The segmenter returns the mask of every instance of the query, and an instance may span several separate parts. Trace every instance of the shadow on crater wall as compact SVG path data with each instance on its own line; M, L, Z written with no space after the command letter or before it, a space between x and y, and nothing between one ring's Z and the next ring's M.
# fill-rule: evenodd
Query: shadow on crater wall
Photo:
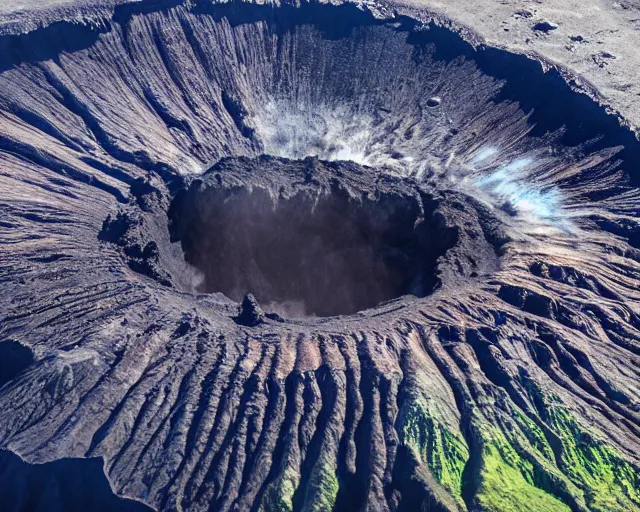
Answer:
M18 374L24 370L34 362L33 354L29 348L13 340L0 342L0 387L14 379Z
M132 500L117 497L111 489L102 468L102 462L99 458L89 459L64 459L40 465L28 464L16 455L8 451L0 450L0 509L5 512L151 512L151 508Z

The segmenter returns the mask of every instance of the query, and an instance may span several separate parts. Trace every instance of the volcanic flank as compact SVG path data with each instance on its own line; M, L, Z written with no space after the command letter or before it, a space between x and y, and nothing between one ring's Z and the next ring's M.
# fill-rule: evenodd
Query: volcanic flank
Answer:
M622 511L640 510L640 205L639 143L603 108L571 88L571 78L524 57L489 48L472 48L453 32L403 15L318 4L272 7L235 3L144 1L97 13L90 24L60 21L26 34L0 36L0 359L0 496L9 510L138 510Z

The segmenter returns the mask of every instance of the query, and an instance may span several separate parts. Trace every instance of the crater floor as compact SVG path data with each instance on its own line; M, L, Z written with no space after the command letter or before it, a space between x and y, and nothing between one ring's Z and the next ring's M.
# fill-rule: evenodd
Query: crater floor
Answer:
M632 132L590 97L576 93L557 69L544 73L537 62L503 49L476 47L437 23L426 24L405 12L391 19L355 6L217 4L174 1L141 1L97 10L91 25L60 21L26 33L0 36L0 479L17 510L83 510L98 503L114 510L239 510L640 511L640 210L640 145ZM33 501L34 493L50 497L53 506Z

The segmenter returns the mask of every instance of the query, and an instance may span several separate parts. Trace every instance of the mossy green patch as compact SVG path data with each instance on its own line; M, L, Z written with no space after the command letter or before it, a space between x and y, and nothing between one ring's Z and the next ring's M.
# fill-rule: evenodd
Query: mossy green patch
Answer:
M336 467L335 460L327 460L334 457L325 456L319 460L314 468L309 481L307 492L305 498L305 506L303 510L313 512L324 512L333 510L336 500L339 488L339 484L336 474Z
M589 509L595 512L627 512L640 511L640 469L629 462L612 447L596 437L594 431L590 431L579 423L572 412L562 404L560 397L551 393L545 393L532 382L527 380L525 386L536 407L538 413L543 421L551 428L561 441L560 461L562 473L577 487Z
M640 469L627 462L612 448L597 439L578 424L574 417L565 408L553 407L547 410L548 419L554 430L562 438L562 449L563 471L579 487L584 490L586 500L589 508L597 512L628 512L640 509Z
M442 423L437 421L421 401L414 401L409 406L402 418L401 440L416 453L419 458L430 470L435 479L460 503L462 503L462 474L469 455L468 449L462 438L454 433Z
M268 488L262 501L261 511L266 512L293 512L293 497L296 489L299 483L299 475L290 469L286 469Z
M534 468L531 463L521 458L501 434L496 433L494 441L484 444L482 451L478 490L476 496L476 502L481 509L490 512L520 512L526 510L534 510L538 512L570 512L570 508L555 497L534 485Z
M555 461L553 451L546 438L541 428L532 420L523 413L520 409L514 408L512 412L512 418L532 448L537 452L545 459L551 462Z

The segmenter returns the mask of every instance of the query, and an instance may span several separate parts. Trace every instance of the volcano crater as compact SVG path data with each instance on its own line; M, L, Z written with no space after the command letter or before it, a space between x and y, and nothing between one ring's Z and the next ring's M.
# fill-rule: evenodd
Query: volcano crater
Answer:
M444 512L522 510L600 512L640 510L640 420L637 394L640 377L639 143L632 133L592 97L576 92L579 79L548 63L465 40L426 13L399 6L397 13L379 5L265 4L143 0L94 11L81 24L70 18L16 35L0 35L0 283L0 340L9 358L0 383L0 449L6 454L0 489L16 487L15 502L28 503L28 487L57 490L55 471L68 471L60 504L87 502L91 488L76 496L73 481L87 481L112 503L130 498L156 510L360 510Z
M238 302L251 292L267 310L287 316L325 316L348 315L406 295L425 298L441 286L439 265L450 265L454 257L446 253L453 248L458 258L456 277L461 280L498 267L495 249L484 238L480 221L464 210L473 209L473 201L453 191L445 196L411 179L394 178L384 169L374 169L347 162L324 162L310 158L300 162L270 157L225 159L191 182L187 189L178 193L170 208L172 240L181 242L186 261L200 271L201 279L195 288L201 292L221 292ZM466 246L463 251L459 227L448 223L448 216L455 222L466 222ZM470 243L469 232L480 234L478 243Z

